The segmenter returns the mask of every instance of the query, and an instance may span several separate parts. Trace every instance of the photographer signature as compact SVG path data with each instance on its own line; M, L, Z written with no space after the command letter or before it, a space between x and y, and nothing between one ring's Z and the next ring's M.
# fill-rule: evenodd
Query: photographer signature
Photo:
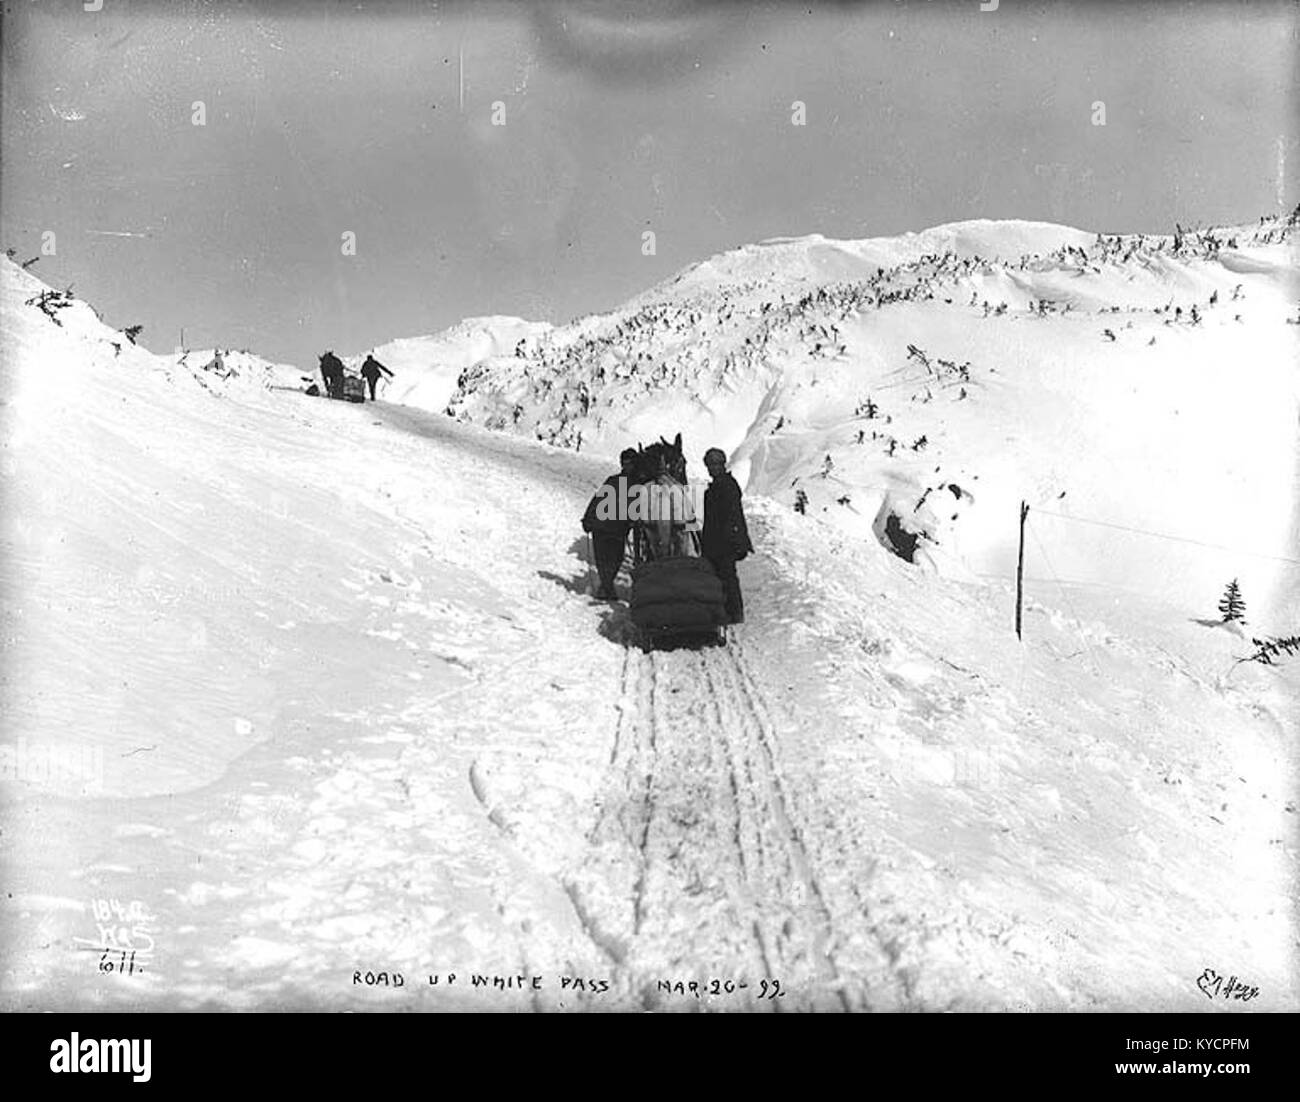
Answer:
M1225 978L1212 969L1206 968L1197 981L1197 986L1210 999L1220 995L1224 998L1248 1001L1258 995L1258 987L1248 985L1240 981L1235 975Z

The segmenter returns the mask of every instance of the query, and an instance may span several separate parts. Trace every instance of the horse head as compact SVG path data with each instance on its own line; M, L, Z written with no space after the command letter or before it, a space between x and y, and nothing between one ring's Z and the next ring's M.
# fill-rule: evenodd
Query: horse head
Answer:
M661 450L660 455L666 471L674 480L680 483L686 483L686 461L682 446L682 439L679 431L672 443L661 437Z

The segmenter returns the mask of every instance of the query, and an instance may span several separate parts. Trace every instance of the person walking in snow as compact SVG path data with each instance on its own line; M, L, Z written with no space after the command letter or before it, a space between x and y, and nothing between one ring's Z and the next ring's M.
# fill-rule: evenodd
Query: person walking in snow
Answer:
M621 472L607 478L589 504L582 519L582 528L591 535L599 585L596 597L600 600L616 600L614 582L623 561L630 520L624 513L632 494L638 456L636 449L627 448L620 455Z
M380 376L381 372L389 378L393 378L393 373L373 357L373 353L369 353L360 370L361 377L368 383L371 401L375 400L377 382Z
M705 453L704 462L712 481L704 494L704 520L701 541L702 554L714 568L722 582L729 622L737 625L744 622L743 599L736 571L736 563L753 551L743 511L741 490L735 479L726 469L726 456L719 448L711 448Z

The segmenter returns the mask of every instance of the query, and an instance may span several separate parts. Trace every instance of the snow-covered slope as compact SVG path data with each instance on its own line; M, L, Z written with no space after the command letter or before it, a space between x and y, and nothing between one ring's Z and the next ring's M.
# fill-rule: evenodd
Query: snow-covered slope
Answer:
M784 462L772 436L747 428L751 525L759 552L740 567L750 619L726 648L646 653L634 646L624 608L594 604L578 516L607 461L388 403L347 405L195 370L126 346L78 302L42 314L37 280L0 261L3 518L4 844L9 889L0 901L0 1005L7 1009L772 1009L758 985L780 981L782 1009L1296 1009L1300 1004L1292 896L1297 871L1295 781L1300 662L1235 664L1251 650L1239 629L1200 625L1183 605L1103 587L1034 582L1026 602L1024 644L1011 633L1012 588L1001 580L974 587L916 569L820 512L854 445L839 442L827 480L791 468L809 490L808 516L751 490ZM707 402L744 404L743 371L769 378L801 434L830 433L838 415L830 365L818 363L782 386L769 365L734 366ZM972 391L989 413L966 423L966 446L997 457L1015 404L995 402L1020 384L1014 343ZM614 352L605 417L640 417L641 375ZM682 327L670 364L693 364L692 333L707 352L724 339L701 322ZM1250 1003L1206 995L1205 968L1258 988ZM942 330L903 331L932 361L952 355ZM648 325L660 350L669 342L650 315L624 331L634 350ZM661 391L673 416L705 416L686 394ZM1160 438L1152 451L1214 444L1195 434ZM1081 449L1071 485L1102 485ZM899 431L911 404L878 392ZM1267 320L1269 272L1247 294ZM881 320L927 304L899 302L870 316ZM798 317L768 339L797 344ZM698 995L660 983L716 980ZM1241 250L1243 266L1269 263L1265 249ZM933 376L908 369L906 394Z
M188 349L174 357L177 364L202 381L228 391L273 388L303 390L313 382L320 383L320 378L297 366L272 362L246 350L214 349Z
M1049 253L1065 245L1084 248L1094 243L1097 235L1045 222L970 220L891 237L841 241L815 234L790 238L776 238L741 247L694 264L631 301L635 305L658 302L698 290L730 289L732 285L756 282L793 284L804 282L823 284L846 280L869 279L879 271L919 263L923 258L945 256L1015 262L1024 255Z
M514 317L493 316L466 319L435 335L397 339L372 350L374 357L395 373L392 379L382 381L378 396L383 399L437 412L443 411L455 390L460 373L466 368L487 358L513 354L520 342L534 342L551 329L549 323L530 322ZM356 371L366 356L362 354L345 358L345 364Z
M1237 576L1275 629L1300 614L1300 575L1293 561L1300 544L1300 317L1293 227L1267 219L1259 225L1169 236L1107 237L1043 223L967 221L895 238L837 242L818 236L764 242L705 260L608 315L552 330L522 355L486 360L467 371L450 405L460 419L610 455L629 443L683 431L697 477L706 446L722 446L746 488L791 506L803 494L809 511L852 533L882 541L891 514L922 543L917 557L956 577L1007 577L1015 570L1020 500L1032 508L1031 574L1150 594L1207 614L1230 578Z

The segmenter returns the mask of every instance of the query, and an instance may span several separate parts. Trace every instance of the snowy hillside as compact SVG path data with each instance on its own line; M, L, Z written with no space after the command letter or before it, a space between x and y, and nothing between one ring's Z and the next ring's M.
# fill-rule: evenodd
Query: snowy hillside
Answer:
M303 390L313 382L319 382L319 377L300 367L272 362L245 350L213 349L188 349L175 357L176 363L198 379L226 389L237 388L249 389L272 388Z
M1277 612L1282 564L1188 558L1186 580L1162 544L1097 543L1083 527L1034 529L1056 567L1033 572L1022 644L1011 631L1012 587L1003 577L973 585L905 563L870 534L884 503L947 495L935 560L1004 575L1017 502L1295 558L1295 416L1293 263L1286 245L1243 240L1211 259L1065 236L1076 252L1011 266L905 250L995 246L1000 229L972 223L894 246L777 245L840 283L800 283L746 261L695 272L636 308L557 329L473 325L437 370L416 341L375 350L388 367L430 372L409 406L331 402L126 346L80 302L40 305L42 283L2 260L3 524L5 892L0 1007L15 1009L549 1009L1298 1010L1300 1002L1294 909L1299 663L1236 663L1251 650L1240 628L1203 625L1229 576L1240 574L1252 631L1295 632ZM749 618L726 648L645 652L635 644L624 606L595 604L578 515L621 444L682 429L693 457L717 441L736 455L758 553L739 567ZM1207 988L1206 968L1256 989L1250 1000ZM1045 250L1055 229L1025 226L1005 240ZM1195 324L1162 310L1170 295L1202 316ZM438 385L464 421L442 416Z
M383 381L379 398L437 412L444 410L456 389L458 377L463 370L484 359L512 354L521 342L536 341L552 328L548 323L530 322L511 317L468 318L440 333L430 336L398 339L373 349L373 355L394 373L394 378ZM345 364L355 372L365 358L364 354L345 358Z
M1300 549L1300 371L1300 293L1293 226L1263 219L1260 225L1169 237L1106 237L1044 223L969 221L893 238L838 243L819 236L765 242L703 261L612 313L549 332L522 355L485 360L467 372L449 406L461 420L611 456L630 442L682 430L698 477L705 447L722 445L747 489L792 507L803 494L809 513L883 544L890 515L921 544L914 556L953 577L1008 576L1014 569L1019 501L1029 502L1045 555L1030 555L1033 574L1160 596L1193 612L1215 602L1227 580L1237 575L1280 630L1300 613L1300 572L1278 561Z

